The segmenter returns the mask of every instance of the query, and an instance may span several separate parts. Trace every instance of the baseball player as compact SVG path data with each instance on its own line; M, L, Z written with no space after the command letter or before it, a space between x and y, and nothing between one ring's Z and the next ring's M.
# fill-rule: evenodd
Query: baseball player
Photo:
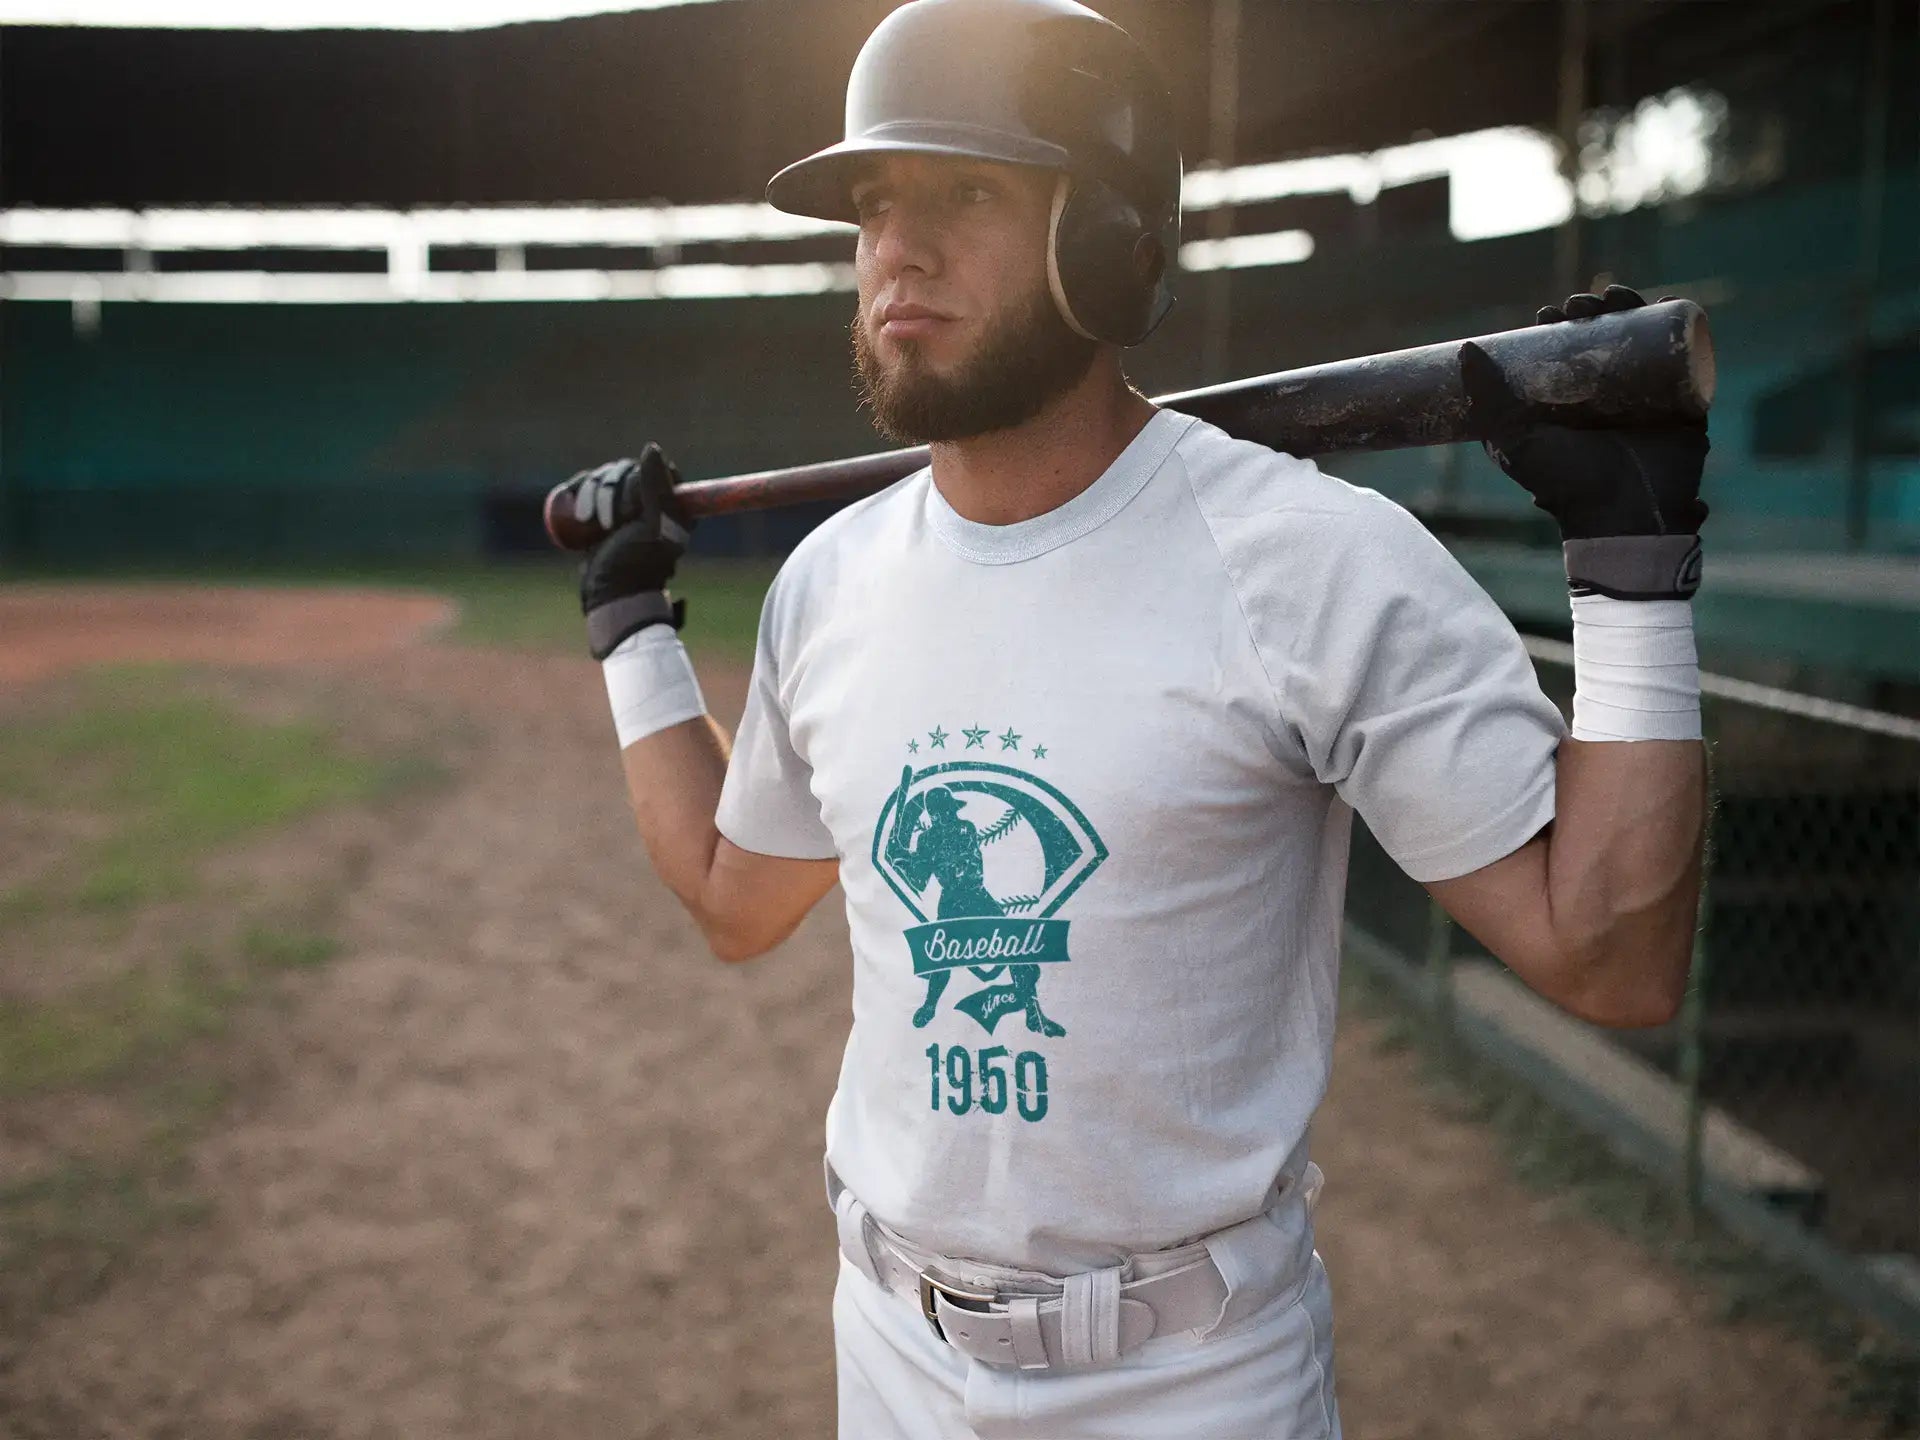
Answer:
M1349 833L1355 810L1399 865L1534 989L1576 1015L1614 1026L1666 1021L1685 986L1699 883L1705 789L1690 598L1698 582L1704 428L1574 432L1525 415L1484 353L1463 346L1462 373L1490 453L1562 526L1575 629L1576 689L1571 736L1503 614L1419 522L1387 498L1148 402L1127 384L1120 356L1166 313L1181 169L1163 89L1127 34L1071 0L912 0L880 23L851 72L846 139L773 177L772 204L858 225L854 356L860 393L883 434L931 443L932 466L839 513L796 547L766 596L746 713L733 740L707 716L666 588L691 529L659 449L574 477L576 508L619 523L584 563L581 592L592 652L603 661L632 804L651 859L723 960L745 960L779 943L837 881L844 889L855 971L852 1026L826 1127L826 1184L843 1259L834 1304L842 1437L1198 1437L1337 1437L1329 1280L1314 1247L1309 1123L1328 1083ZM1540 317L1571 325L1641 298L1613 286Z

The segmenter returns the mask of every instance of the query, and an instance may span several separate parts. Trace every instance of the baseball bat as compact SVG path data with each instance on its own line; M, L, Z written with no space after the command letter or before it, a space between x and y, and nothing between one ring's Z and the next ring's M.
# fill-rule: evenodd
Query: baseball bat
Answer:
M1459 339L1410 349L1353 358L1159 397L1154 403L1208 421L1231 435L1301 456L1434 445L1474 439L1458 369ZM1595 428L1703 419L1716 386L1713 349L1706 313L1690 300L1672 300L1577 321L1540 325L1475 337L1528 409L1562 423ZM686 483L676 491L695 518L818 500L849 500L871 494L928 465L929 450L921 446L846 459ZM586 550L605 534L596 520L577 518L560 485L548 495L543 512L549 535L562 550Z

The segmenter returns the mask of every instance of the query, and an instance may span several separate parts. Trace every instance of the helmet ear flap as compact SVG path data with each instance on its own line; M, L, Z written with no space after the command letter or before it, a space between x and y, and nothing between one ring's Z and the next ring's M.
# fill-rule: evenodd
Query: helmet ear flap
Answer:
M1050 223L1048 254L1049 285L1057 308L1070 328L1085 338L1128 346L1140 343L1154 330L1173 305L1170 250L1178 243L1178 217L1156 228L1133 202L1105 182L1062 175L1056 187Z

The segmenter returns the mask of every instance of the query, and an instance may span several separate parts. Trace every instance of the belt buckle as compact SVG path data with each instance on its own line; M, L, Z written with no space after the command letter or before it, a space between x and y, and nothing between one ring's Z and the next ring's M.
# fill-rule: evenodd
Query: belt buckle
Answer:
M960 1284L928 1267L918 1272L918 1289L921 1312L941 1342L950 1343L938 1320L937 1299L941 1295L957 1308L986 1313L999 1296L997 1291L979 1289Z

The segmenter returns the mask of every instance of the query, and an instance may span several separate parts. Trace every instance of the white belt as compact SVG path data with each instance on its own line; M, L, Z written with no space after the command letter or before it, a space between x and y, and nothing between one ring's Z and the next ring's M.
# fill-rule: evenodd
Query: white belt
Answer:
M876 1220L828 1167L827 1180L842 1252L868 1279L897 1294L913 1298L936 1335L960 1352L986 1364L1032 1370L1096 1366L1112 1362L1157 1335L1211 1330L1235 1321L1306 1281L1309 1230L1275 1220L1282 1210L1304 1200L1303 1221L1316 1204L1323 1175L1310 1161L1298 1181L1288 1184L1274 1208L1173 1251L1135 1257L1119 1265L1054 1279L1023 1274L1009 1285L987 1273L997 1268L935 1255L905 1240Z

